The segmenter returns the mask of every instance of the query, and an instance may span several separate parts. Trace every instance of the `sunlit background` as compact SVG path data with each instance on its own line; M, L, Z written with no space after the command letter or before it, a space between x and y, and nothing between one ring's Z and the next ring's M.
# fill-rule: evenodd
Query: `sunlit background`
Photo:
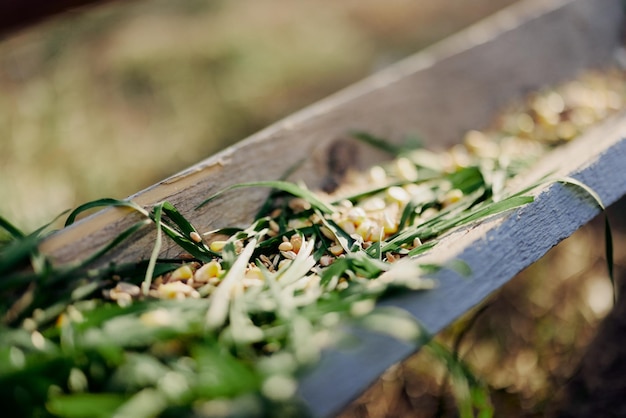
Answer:
M126 197L202 159L265 126L509 4L515 0L475 0L469 3L450 0L351 0L272 0L246 1L192 0L146 0L108 4L79 11L5 36L0 45L0 214L28 231L85 201L105 197ZM492 301L463 342L462 352L477 374L488 383L498 416L537 416L549 407L557 391L570 377L599 323L611 308L611 289L603 260L601 227L592 225L583 229L503 289ZM446 372L423 353L387 372L375 386L345 412L345 417L446 416L453 403L444 384ZM623 238L617 230L617 266L623 265ZM452 340L467 323L469 316L446 331Z

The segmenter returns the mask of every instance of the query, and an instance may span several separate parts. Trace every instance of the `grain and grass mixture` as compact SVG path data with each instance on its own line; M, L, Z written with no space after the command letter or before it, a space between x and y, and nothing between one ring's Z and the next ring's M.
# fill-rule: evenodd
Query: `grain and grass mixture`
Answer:
M403 329L401 337L411 341L422 337L418 325L403 314L377 310L375 302L393 289L426 290L437 285L428 275L440 268L454 267L421 265L419 255L436 246L442 235L455 228L533 201L524 191L510 195L506 183L555 146L574 139L592 125L622 108L626 95L624 74L618 71L590 72L565 85L532 94L526 101L507 108L489 131L469 131L459 145L439 154L421 148L404 151L394 159L362 173L352 173L333 195L310 192L305 186L279 181L256 182L236 187L268 187L273 191L256 219L247 229L231 228L205 232L200 225L192 225L167 201L147 211L131 202L105 199L82 206L69 216L68 224L85 209L105 205L129 206L146 216L99 253L107 251L138 229L152 224L159 232L151 260L87 271L84 264L55 267L36 250L42 231L27 235L0 219L7 236L0 255L2 331L0 337L0 400L19 416L58 416L63 417L242 416L301 416L304 410L296 395L298 375L316 363L323 348L339 342L338 327L348 321L362 326L369 315L384 315L390 329ZM180 245L186 255L177 260L157 259L163 233ZM384 146L385 142L362 133L367 142Z

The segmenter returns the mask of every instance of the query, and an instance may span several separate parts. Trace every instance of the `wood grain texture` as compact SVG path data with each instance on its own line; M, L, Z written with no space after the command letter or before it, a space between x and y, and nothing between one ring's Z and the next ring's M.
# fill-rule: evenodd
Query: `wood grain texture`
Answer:
M346 137L351 130L363 130L399 143L407 133L418 132L429 148L440 149L460 141L463 131L483 128L503 105L535 89L573 77L583 69L607 65L619 43L623 18L620 0L528 0L519 3L474 26L268 128L234 146L130 198L147 207L167 198L201 230L248 223L266 195L266 190L233 191L199 210L193 209L208 196L229 185L245 181L278 179L295 164L300 165L289 180L303 180L313 189L336 181L342 170L328 163L339 150L353 156L349 164L364 168L385 157ZM436 290L401 296L383 303L406 309L420 321L428 333L435 334L597 214L599 209L587 197L570 187L554 183L538 191L534 204L451 233L423 261L441 263L457 258L466 262L472 270L472 278L462 278L447 269L438 274ZM364 343L349 351L326 351L320 366L302 378L299 395L308 403L316 416L331 416L363 390L389 366L407 356L419 347L375 334L359 332ZM547 172L576 177L597 191L607 205L626 193L626 114L621 114L592 130L588 134L545 158L529 175L519 179L520 187ZM132 223L136 217L121 209L109 209L85 219L48 239L41 249L60 263L84 258ZM146 229L103 261L131 261L148 257L154 234ZM174 247L165 247L163 256L176 256Z
M619 0L528 0L519 3L468 29L283 120L182 172L131 197L140 204L149 207L163 200L169 200L201 230L247 224L266 195L267 190L234 191L197 211L195 207L208 196L231 184L253 180L270 180L279 178L293 166L300 165L289 180L303 180L311 188L318 188L337 177L332 167L328 167L329 156L338 140L353 151L353 166L366 167L385 157L347 137L351 130L362 130L400 143L407 133L417 132L431 149L442 148L459 141L464 130L484 127L501 106L529 91L573 76L582 69L601 65L610 59L618 43L621 20L621 6ZM59 263L85 258L131 224L136 218L123 209L108 209L54 235L43 244L42 250ZM155 235L147 228L102 261L134 261L148 256ZM163 251L163 256L175 256L177 251L168 240Z

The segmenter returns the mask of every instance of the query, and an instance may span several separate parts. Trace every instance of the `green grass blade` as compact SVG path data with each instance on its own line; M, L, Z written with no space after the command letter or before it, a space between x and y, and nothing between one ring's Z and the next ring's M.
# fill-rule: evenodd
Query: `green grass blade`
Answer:
M133 202L128 200L121 200L110 198L101 199L86 203L78 207L71 212L66 221L65 226L68 226L75 222L77 216L84 212L95 208L110 207L126 207L134 210L142 214L147 217L149 217L149 213L145 209Z
M160 218L160 228L179 246L197 259L204 262L208 262L215 258L220 256L210 250L202 241L198 242L191 239L192 233L199 234L195 227L169 202L164 202L159 205L162 208L159 210L166 214L166 218ZM169 221L173 223L172 227L164 221Z
M605 256L607 264L607 269L609 277L613 290L614 305L617 301L617 287L614 274L614 247L612 235L612 229L607 215L605 206L600 196L590 187L584 183L572 177L563 177L556 180L566 185L571 185L576 187L583 191L593 198L595 202L600 208L604 214L605 220Z
M153 213L156 230L156 237L146 271L144 280L141 287L144 296L148 295L151 284L156 262L162 246L162 238L161 217L165 203L157 204L153 209Z
M8 244L2 247L2 251L0 253L0 275L3 275L12 270L27 263L30 257L37 252L38 245L41 239L38 236L30 235L12 241Z
M236 184L228 187L216 193L205 200L195 209L197 209L207 204L223 194L234 189L256 187L264 187L282 190L294 196L302 198L306 200L314 207L324 213L329 214L334 212L335 210L328 204L319 199L315 194L307 189L296 184L283 181L260 181L256 182L249 182Z
M493 216L530 203L534 201L533 196L515 196L497 202L491 203L469 215L453 223L454 227L466 224L482 218Z
M9 233L11 237L17 239L17 238L21 238L25 236L25 234L2 216L0 216L0 227Z

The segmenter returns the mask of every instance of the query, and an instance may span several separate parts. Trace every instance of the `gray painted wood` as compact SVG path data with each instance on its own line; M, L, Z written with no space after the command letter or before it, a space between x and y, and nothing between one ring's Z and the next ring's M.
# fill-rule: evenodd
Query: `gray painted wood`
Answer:
M236 145L131 197L147 207L167 198L202 230L249 222L266 193L263 189L233 192L199 210L193 209L206 197L228 185L244 181L277 179L295 163L302 163L290 180L303 180L313 189L341 179L342 167L328 163L339 160L345 166L366 167L384 157L346 137L353 128L401 142L406 133L418 132L430 149L441 149L459 141L463 131L485 127L499 108L529 91L573 77L583 69L607 65L619 44L622 21L621 0L525 0L436 45L271 126ZM542 188L533 204L453 233L425 257L425 261L443 263L451 259L462 259L472 268L472 278L461 278L448 270L437 275L438 287L431 291L404 295L384 303L408 310L422 323L426 331L434 334L475 305L599 212L589 199L569 187L555 184ZM320 366L302 378L300 394L318 417L331 416L365 389L381 372L419 347L374 334L362 333L363 344L351 351L326 351ZM529 183L540 174L556 170L560 175L573 175L595 189L607 205L626 193L626 143L621 139L626 131L626 115L622 114L546 158L527 177L518 179L520 186ZM110 209L90 217L48 239L42 249L60 263L84 258L138 218L125 210ZM148 257L154 235L146 229L104 261L130 261ZM174 247L166 247L163 256L176 256Z
M595 201L575 187L552 182L532 193L537 197L533 203L506 214L455 232L447 236L433 253L422 258L424 262L444 263L451 259L463 260L472 269L471 277L462 277L450 270L445 270L436 276L438 285L435 289L407 294L384 301L382 305L399 307L411 313L422 325L427 334L434 335L496 290L516 274L542 256L551 248L597 215L600 210ZM316 416L331 416L366 389L386 368L416 351L419 346L361 330L358 335L362 342L353 350L334 350L326 353L319 367L302 379L300 391L301 396L312 408ZM547 157L520 184L530 184L547 173L553 172L552 179L570 176L583 182L599 194L604 204L610 205L626 193L626 112L597 127L581 138Z

